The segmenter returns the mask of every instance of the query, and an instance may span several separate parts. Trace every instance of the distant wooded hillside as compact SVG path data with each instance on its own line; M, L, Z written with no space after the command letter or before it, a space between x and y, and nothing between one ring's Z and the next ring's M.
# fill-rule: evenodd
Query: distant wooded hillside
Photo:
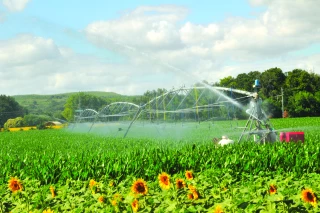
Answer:
M16 101L23 107L27 110L27 113L32 114L40 114L38 115L46 114L52 116L58 117L59 119L61 113L64 109L64 105L65 105L68 98L72 95L77 94L77 91L72 93L55 94L49 95L38 95L34 94L28 95L19 95L13 96ZM108 102L119 101L130 101L135 102L139 96L126 96L122 95L112 92L89 91L85 94L93 95L98 97L105 98Z

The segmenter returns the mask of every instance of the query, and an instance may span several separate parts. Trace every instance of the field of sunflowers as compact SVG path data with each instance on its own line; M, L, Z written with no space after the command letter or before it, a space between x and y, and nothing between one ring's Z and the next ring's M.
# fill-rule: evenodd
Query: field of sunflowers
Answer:
M320 194L320 118L272 119L275 129L295 128L305 133L305 143L281 143L258 145L250 141L223 147L218 147L210 140L200 134L198 140L164 140L149 138L113 138L90 134L73 133L66 130L56 130L5 132L0 132L0 212L157 212L302 212L320 212L318 201Z

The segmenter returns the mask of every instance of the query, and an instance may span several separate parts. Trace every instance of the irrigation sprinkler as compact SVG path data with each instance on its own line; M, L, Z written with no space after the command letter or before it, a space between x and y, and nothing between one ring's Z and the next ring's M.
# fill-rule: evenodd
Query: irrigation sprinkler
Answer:
M246 109L243 104L247 104L250 99L249 118L243 132L237 131L237 138L241 134L239 141L247 134L254 135L255 140L266 141L273 141L274 135L268 133L273 131L271 125L261 107L261 99L258 94L260 83L257 81L255 85L255 93L246 91L221 87L198 86L188 87L183 87L162 93L156 95L146 103L138 105L128 102L115 102L106 106L99 111L88 109L83 110L77 118L74 128L81 124L82 128L88 128L88 132L99 130L100 133L104 132L112 136L129 137L133 135L146 134L162 134L166 135L175 134L180 135L179 131L188 134L196 129L200 128L213 126L217 120L232 120L236 117L230 118L231 113L235 116L235 109L242 111ZM223 131L221 134L227 134L232 137L235 137L234 133L235 128L231 126L233 133L227 133L227 128L215 125L210 132L213 134L220 134L217 128ZM227 140L233 140L224 138Z
M254 85L253 84L254 92L250 102L249 109L246 110L246 113L249 114L249 117L244 128L242 133L239 138L238 142L240 142L245 134L246 135L249 140L249 136L253 135L254 137L254 141L258 143L274 142L277 141L277 136L275 131L273 128L271 123L266 114L262 108L262 100L259 96L259 91L261 87L260 83L258 79L256 79Z

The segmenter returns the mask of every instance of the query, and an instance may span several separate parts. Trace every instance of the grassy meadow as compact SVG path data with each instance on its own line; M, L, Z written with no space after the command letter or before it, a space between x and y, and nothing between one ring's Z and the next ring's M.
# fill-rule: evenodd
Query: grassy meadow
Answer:
M220 137L225 134L237 141L238 126L244 126L245 121L237 121L233 122L219 121L209 124L205 123L192 126L181 133L182 128L170 126L161 132L161 128L146 126L134 127L127 138L109 136L102 134L103 127L98 125L93 130L101 129L101 131L87 133L87 127L81 133L70 129L54 130L56 129L12 132L0 132L0 212L200 212L319 212L318 201L320 194L320 118L271 119L275 129L281 131L303 131L305 135L305 143L281 143L258 145L250 140L218 148L212 141L212 137ZM160 136L180 132L179 137L169 138ZM138 138L136 134L144 136Z

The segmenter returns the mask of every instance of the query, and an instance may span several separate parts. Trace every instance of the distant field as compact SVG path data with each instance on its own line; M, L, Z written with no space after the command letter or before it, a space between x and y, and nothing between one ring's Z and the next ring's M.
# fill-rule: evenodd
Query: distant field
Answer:
M271 119L276 131L305 131L305 143L280 143L261 145L246 141L242 143L223 147L216 147L212 142L212 137L226 131L231 136L235 128L227 121L216 121L209 129L209 125L194 126L181 134L187 134L187 138L174 139L154 138L152 134L147 137L110 137L100 134L76 133L70 130L55 130L8 132L0 132L0 139L0 195L1 199L0 209L4 212L18 212L22 209L34 212L40 212L49 208L57 212L131 212L135 199L139 204L139 211L148 212L164 212L168 209L184 212L212 212L220 206L225 212L318 212L317 204L312 198L320 195L320 132L320 118ZM24 185L23 192L20 197L13 198L7 189L9 177L18 177ZM139 178L143 179L148 190L144 196L132 190L133 185ZM167 173L170 182L163 183L159 178L163 172ZM185 187L178 189L176 183L177 179L184 181ZM49 189L51 185L56 191L57 196L52 196ZM186 171L191 171L193 178L189 180ZM170 126L170 131L181 131ZM238 126L243 125L245 121L239 121ZM304 192L307 199L301 199ZM14 199L21 199L17 203ZM135 133L141 133L142 129Z

